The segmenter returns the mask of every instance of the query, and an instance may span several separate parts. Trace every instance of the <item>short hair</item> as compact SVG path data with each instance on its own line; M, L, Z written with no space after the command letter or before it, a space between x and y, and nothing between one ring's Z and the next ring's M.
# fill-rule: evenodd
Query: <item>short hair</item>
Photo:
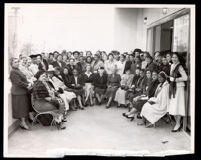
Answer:
M10 65L12 68L13 62L16 60L20 60L17 58L12 57L11 59L10 57Z
M149 55L145 58L148 58L152 60L153 60L152 56Z
M109 53L108 56L108 58L111 54L113 58L114 56L114 54L113 53Z
M79 56L80 54L80 52L79 51L75 51L74 50L73 55L77 53Z
M60 53L58 51L54 51L53 54L54 56L55 53L58 54Z
M49 55L49 59L51 55L54 56L54 54L50 52Z
M69 61L71 60L75 61L75 59L74 58L70 58Z
M158 70L153 70L152 73L157 73L158 75Z
M124 54L119 55L122 56L125 60L126 56L125 54Z
M141 49L137 48L136 49L135 48L133 52L135 52L133 53L137 52L141 53L143 51Z

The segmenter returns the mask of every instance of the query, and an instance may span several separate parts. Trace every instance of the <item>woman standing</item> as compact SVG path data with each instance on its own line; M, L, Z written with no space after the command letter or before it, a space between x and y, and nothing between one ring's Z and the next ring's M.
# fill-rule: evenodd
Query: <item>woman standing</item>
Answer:
M121 77L123 75L125 67L126 61L126 56L123 54L120 55L120 60L116 62L117 70L117 75L118 73Z
M180 56L176 53L173 53L172 58L172 63L170 71L170 89L169 93L170 99L169 109L168 107L169 114L174 116L176 121L176 124L172 132L176 132L180 130L182 127L181 123L181 119L184 115L185 117L185 91L184 93L185 83L183 82L187 81L188 78L186 73L183 67L180 62L179 57Z
M112 72L111 73L112 67L113 69L116 65L116 63L114 59L114 56L111 52L108 56L108 60L104 62L104 67L107 74L111 74Z
M108 75L107 84L108 87L106 92L106 96L108 99L108 101L106 107L107 109L110 108L111 103L114 98L115 95L117 90L120 86L120 83L121 79L120 75L116 73L117 71L116 67L115 67L111 69L112 74Z
M30 96L29 91L32 87L31 83L28 82L25 75L19 70L19 61L18 59L14 59L12 60L11 61L11 65L12 69L10 73L10 78L12 85L11 91L12 97L12 115L14 119L20 119L21 123L20 124L20 128L28 130L29 128L25 120L28 116L29 111L31 107Z
M96 53L94 56L94 60L91 65L92 65L92 71L93 73L97 73L97 72L99 68L104 66L104 64L102 60L100 58L100 54Z

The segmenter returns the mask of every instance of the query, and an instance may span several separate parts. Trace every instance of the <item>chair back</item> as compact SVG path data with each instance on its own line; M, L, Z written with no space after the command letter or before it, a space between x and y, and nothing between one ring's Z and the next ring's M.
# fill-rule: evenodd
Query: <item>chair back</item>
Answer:
M31 102L33 110L37 113L42 113L40 112L36 109L34 103L35 105L34 100L33 94L31 94Z

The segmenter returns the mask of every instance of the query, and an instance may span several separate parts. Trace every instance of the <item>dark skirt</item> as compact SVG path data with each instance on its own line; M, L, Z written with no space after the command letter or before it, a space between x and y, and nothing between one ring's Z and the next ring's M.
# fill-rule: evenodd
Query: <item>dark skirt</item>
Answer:
M82 96L84 93L84 89L72 89L72 93L73 91L76 95L77 96Z
M94 89L95 93L100 94L104 94L106 91L106 89L99 88L95 87L95 91Z
M143 105L148 101L146 100L138 100L138 101L133 103L135 104L133 105L135 109L139 112L141 112Z
M113 99L115 95L117 90L118 90L118 87L108 87L106 91L106 97L113 97Z
M129 90L126 96L126 99L130 101L131 102L133 102L133 98L134 98L142 94L141 92L131 92Z
M12 95L12 115L14 119L24 118L28 117L29 112L31 107L30 97L29 96L31 95L27 94L25 95Z

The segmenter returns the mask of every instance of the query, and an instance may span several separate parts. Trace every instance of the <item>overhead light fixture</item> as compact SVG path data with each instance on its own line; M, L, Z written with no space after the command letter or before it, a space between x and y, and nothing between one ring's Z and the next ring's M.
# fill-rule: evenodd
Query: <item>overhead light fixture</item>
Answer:
M164 15L167 14L168 9L167 8L163 8L162 11L162 12Z
M148 23L147 22L147 17L144 17L144 24Z

